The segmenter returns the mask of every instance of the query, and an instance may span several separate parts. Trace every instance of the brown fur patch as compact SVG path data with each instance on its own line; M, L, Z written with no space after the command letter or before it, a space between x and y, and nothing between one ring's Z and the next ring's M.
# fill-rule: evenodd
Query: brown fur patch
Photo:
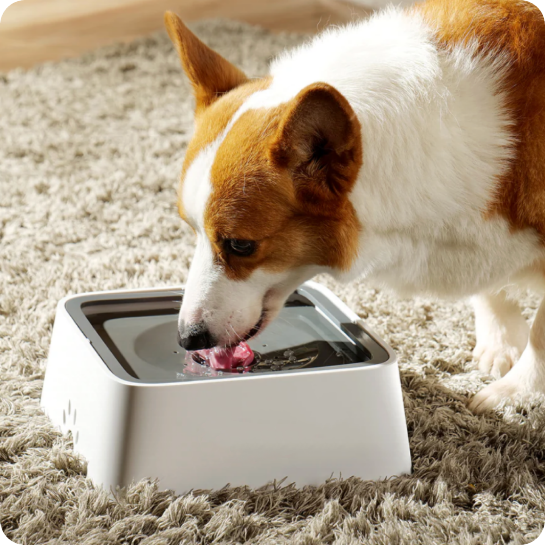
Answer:
M197 115L195 121L195 132L188 146L184 160L178 194L178 210L182 219L187 220L183 207L183 203L181 197L184 178L188 168L199 152L215 141L228 124L236 112L248 97L258 91L266 89L270 84L272 78L266 78L250 80L224 95Z
M539 9L529 2L517 0L429 0L417 8L431 25L436 28L439 44L447 48L477 40L481 53L506 54L510 62L503 88L508 98L507 106L514 121L513 132L517 141L516 156L508 173L498 181L496 198L490 208L489 215L500 214L508 219L515 229L534 228L545 241L545 23Z
M206 229L217 255L231 279L245 279L257 268L277 272L306 265L318 265L347 270L356 255L360 226L347 194L354 183L361 164L361 141L359 124L347 102L338 94L327 100L321 95L322 109L317 108L309 118L307 109L301 107L305 98L298 97L290 104L285 104L276 108L252 110L244 113L232 128L217 152L211 175L213 190L205 218ZM302 142L299 137L309 128L317 132L320 125L330 134L336 133L344 123L339 120L343 113L346 120L345 135L339 136L345 149L326 150L320 158L301 156L298 146ZM226 254L223 249L223 239L234 238L258 241L258 249L252 257L240 257ZM271 151L281 147L285 153L280 161ZM298 117L297 124L290 123L294 116ZM318 84L324 86L317 94L324 94L325 84ZM306 134L309 146L312 140L310 134ZM313 92L307 92L309 102ZM336 187L325 187L329 182ZM297 156L292 160L291 151ZM331 179L325 180L326 172Z

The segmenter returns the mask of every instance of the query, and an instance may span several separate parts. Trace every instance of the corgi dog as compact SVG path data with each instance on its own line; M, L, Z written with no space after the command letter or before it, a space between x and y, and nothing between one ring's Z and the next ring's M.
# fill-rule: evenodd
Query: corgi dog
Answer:
M498 379L473 397L469 406L476 414L493 408L503 399L527 392L545 392L545 301L529 329L509 287L545 284L545 23L539 10L529 2L518 0L428 0L409 9L388 9L360 22L328 30L273 61L268 76L253 80L199 40L173 12L165 15L166 27L195 93L195 132L185 155L178 195L179 214L196 232L196 248L179 317L179 344L189 350L233 346L258 334L277 315L291 291L318 273L327 272L342 280L363 277L405 293L474 298L477 342L474 354L480 369Z

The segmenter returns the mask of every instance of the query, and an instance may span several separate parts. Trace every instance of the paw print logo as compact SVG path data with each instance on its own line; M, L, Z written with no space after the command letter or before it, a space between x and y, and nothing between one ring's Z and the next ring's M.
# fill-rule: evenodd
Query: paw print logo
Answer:
M21 0L0 0L0 23L4 13L9 6Z
M68 433L71 433L73 438L74 444L75 446L78 442L79 438L79 432L75 428L77 420L77 413L76 409L72 407L72 403L69 399L67 409L63 409L63 424L67 429Z

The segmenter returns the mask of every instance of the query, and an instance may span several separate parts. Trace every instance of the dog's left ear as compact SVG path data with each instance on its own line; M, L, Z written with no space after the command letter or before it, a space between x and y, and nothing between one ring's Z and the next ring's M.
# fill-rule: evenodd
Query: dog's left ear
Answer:
M185 26L181 19L175 14L167 11L164 18L167 31L178 52L182 66L192 84L196 100L196 110L197 114L212 103L223 94L246 82L247 78L244 73L205 44Z
M282 118L269 151L270 160L276 165L289 170L298 190L327 198L332 193L337 195L345 193L351 189L354 183L362 161L361 131L359 122L352 108L344 96L333 87L324 83L314 83L303 89L289 104Z

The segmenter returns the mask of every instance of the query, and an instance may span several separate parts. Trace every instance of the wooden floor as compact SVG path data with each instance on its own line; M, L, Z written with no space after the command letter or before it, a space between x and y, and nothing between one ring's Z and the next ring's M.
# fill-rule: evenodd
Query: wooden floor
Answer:
M129 41L163 28L163 13L167 10L174 11L187 21L213 17L225 17L260 25L273 30L304 31L311 32L316 31L328 24L338 24L366 14L366 10L342 0L24 0L10 6L3 15L0 25L0 73L18 67L29 67L44 61L76 56L87 50L121 41Z

